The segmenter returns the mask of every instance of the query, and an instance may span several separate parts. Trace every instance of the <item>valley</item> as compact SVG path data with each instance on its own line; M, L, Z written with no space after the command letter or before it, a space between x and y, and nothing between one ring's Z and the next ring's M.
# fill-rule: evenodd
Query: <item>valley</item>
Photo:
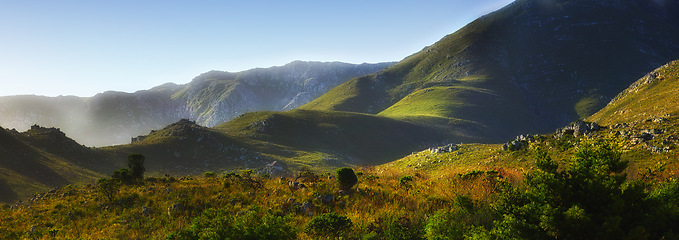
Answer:
M203 73L185 85L167 84L133 93L106 92L89 98L21 96L0 97L0 123L26 128L0 130L0 235L7 238L64 239L229 239L235 235L245 239L461 239L675 239L677 234L671 223L679 221L679 27L679 6L639 0L599 1L569 0L518 0L475 21L396 63L362 64L328 63L295 61L284 66L233 73L217 71ZM127 172L140 171L129 160L141 153L143 177L131 181Z

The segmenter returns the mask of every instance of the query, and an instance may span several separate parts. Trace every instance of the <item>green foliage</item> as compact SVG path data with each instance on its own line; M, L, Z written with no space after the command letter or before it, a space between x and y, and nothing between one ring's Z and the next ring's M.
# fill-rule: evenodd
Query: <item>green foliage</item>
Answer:
M304 232L312 236L329 238L331 237L338 238L345 235L349 231L352 226L351 220L344 216L333 213L327 213L314 217L306 226Z
M626 174L620 173L627 167L627 162L621 160L619 151L610 143L606 141L594 142L582 141L568 167L562 171L557 171L557 165L546 154L538 152L536 165L538 169L525 175L525 190L506 186L496 205L498 212L504 216L494 227L492 233L499 238L555 239L616 238L630 238L635 239L649 234L648 230L657 226L644 220L656 205L647 200L648 194L643 183L637 182L624 183ZM672 228L658 229L653 233L663 233ZM656 239L658 235L650 237Z
M212 172L205 172L203 175L203 177L208 178L214 178L218 175L216 173Z
M144 164L145 158L146 157L140 154L131 154L128 156L128 160L127 164L129 169L130 169L131 177L135 180L139 180L143 179L143 177L145 170Z
M426 237L431 240L435 239L439 240L448 239L484 239L479 236L485 234L489 231L485 230L492 226L493 220L497 218L495 212L485 203L478 203L469 197L464 195L457 195L455 198L455 204L450 210L439 210L432 216L427 219L425 229Z
M399 179L399 184L402 186L409 186L409 183L413 181L413 177L411 176L404 176L400 178Z
M348 190L352 188L358 181L358 179L354 172L352 168L343 167L345 168L341 168L336 171L336 177L341 189L346 190Z
M117 180L120 182L127 184L132 184L134 183L134 179L130 170L126 168L121 168L123 169L119 169L113 172L112 177L112 178Z
M120 183L118 180L109 178L102 178L97 181L96 190L110 202L113 202L118 193L120 189Z
M373 223L368 227L374 235L380 239L409 240L424 239L424 225L422 220L415 219L411 216L394 214L386 214L381 216Z
M205 239L240 239L247 240L270 239L276 240L295 239L297 236L295 229L287 217L277 216L270 213L261 213L257 210L249 210L242 214L235 216L225 209L208 209L199 216L192 219L191 224L188 228L169 235L167 239L182 240Z
M143 175L145 171L144 163L145 157L140 154L130 154L127 161L128 168L119 169L113 172L112 178L116 179L121 182L127 184L133 184L141 182L143 179Z

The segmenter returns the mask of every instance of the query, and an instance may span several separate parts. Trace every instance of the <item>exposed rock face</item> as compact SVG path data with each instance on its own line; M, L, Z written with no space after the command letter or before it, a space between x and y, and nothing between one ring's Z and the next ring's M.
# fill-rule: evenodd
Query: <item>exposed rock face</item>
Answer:
M522 135L518 136L513 140L503 144L500 148L504 151L517 151L525 148L529 146L529 144L535 142L538 137L539 136L533 135L528 134L526 135Z
M82 98L70 96L51 97L33 96L20 96L0 97L0 126L25 130L34 124L61 128L68 136L88 146L101 146L127 143L134 137L165 126L184 118L193 119L197 124L210 127L226 122L246 112L268 110L273 111L290 110L306 103L351 78L379 71L393 63L363 64L359 65L335 62L329 63L296 61L284 66L261 69L256 69L235 73L212 71L199 75L188 84L180 85L169 83L154 88L133 93L113 92L104 92L89 98ZM142 139L132 139L136 142Z
M583 136L596 131L600 130L600 126L597 123L593 122L590 123L582 121L576 121L570 125L563 128L557 129L555 136L556 138L560 138L564 136L565 135L572 135L576 137L581 136Z

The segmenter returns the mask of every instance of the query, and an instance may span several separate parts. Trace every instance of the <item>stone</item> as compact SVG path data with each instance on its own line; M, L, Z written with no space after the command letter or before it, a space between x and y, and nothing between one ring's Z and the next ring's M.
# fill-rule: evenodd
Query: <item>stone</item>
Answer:
M303 203L301 207L304 212L309 215L313 215L314 207L313 203L308 201Z

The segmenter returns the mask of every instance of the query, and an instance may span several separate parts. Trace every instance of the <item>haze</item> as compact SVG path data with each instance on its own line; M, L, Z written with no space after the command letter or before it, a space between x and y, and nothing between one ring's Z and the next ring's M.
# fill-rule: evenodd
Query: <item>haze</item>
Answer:
M183 1L148 2L144 1L6 1L0 4L0 96L30 94L50 96L64 95L89 96L109 90L132 92L153 87L167 82L186 83L199 74L210 70L239 71L259 67L279 66L294 60L319 61L340 61L352 63L398 61L449 34L476 18L508 4L511 0L466 0L462 1L216 1L187 2Z

